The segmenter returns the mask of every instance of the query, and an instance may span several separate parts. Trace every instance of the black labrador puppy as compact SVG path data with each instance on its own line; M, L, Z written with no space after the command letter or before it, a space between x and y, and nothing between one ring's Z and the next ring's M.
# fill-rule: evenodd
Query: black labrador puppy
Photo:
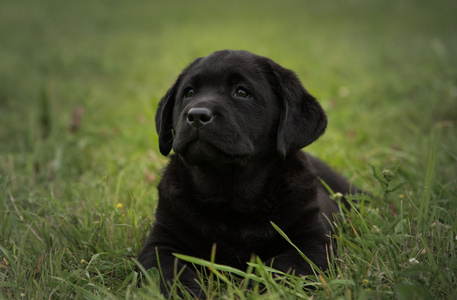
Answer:
M327 253L331 228L328 221L339 209L317 177L321 177L334 192L351 193L350 184L318 159L304 153L301 149L316 140L326 130L327 118L320 104L304 88L295 74L267 58L245 51L224 50L196 60L183 70L175 83L161 100L156 113L156 125L161 153L166 156L173 149L176 154L172 156L159 185L159 201L153 228L137 259L145 269L160 267L166 282L162 282L161 291L166 294L166 285L172 282L176 262L178 270L184 269L179 279L189 291L198 297L202 296L200 286L196 283L197 274L191 265L176 260L173 254L178 253L209 260L213 244L217 245L215 262L245 270L253 253L276 269L301 275L313 274L311 267L299 254L272 226L270 222L277 224L311 261L323 270L328 268Z

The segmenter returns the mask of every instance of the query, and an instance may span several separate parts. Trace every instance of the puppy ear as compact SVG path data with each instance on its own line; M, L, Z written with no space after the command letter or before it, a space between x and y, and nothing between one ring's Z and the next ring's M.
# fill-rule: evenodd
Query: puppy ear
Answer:
M281 101L281 109L277 137L277 152L284 158L290 153L300 149L310 144L323 134L327 125L327 118L325 113L321 106L314 97L307 92L294 72L283 67L273 62L272 66L275 74L275 89L277 96Z
M172 148L173 138L173 113L177 88L179 84L180 78L178 78L174 85L168 90L164 97L162 97L158 105L155 116L156 130L159 136L158 140L159 142L159 148L162 155L167 156L170 152Z
M155 116L156 130L159 136L159 148L162 155L167 156L170 152L172 148L174 132L173 134L173 113L176 100L176 96L178 88L184 77L188 74L189 70L199 62L202 58L200 57L195 60L183 70L176 81L173 85L161 99L158 105Z

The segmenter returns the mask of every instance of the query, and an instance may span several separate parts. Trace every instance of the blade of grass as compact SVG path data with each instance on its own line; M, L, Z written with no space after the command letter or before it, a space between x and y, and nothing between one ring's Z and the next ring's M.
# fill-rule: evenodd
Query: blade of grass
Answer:
M417 221L417 225L421 232L427 232L426 223L428 219L426 215L427 212L430 207L432 192L432 187L435 173L436 157L436 149L433 149L429 157L427 165L426 176L424 190L423 195L420 199L420 204L418 216Z
M295 248L300 255L306 262L312 266L313 272L315 272L316 277L317 276L316 271L319 273L323 273L322 272L319 267L312 262L293 242L290 239L275 223L271 222L270 222L277 232L291 245Z
M258 277L253 274L250 274L235 268L229 266L218 264L216 264L206 260L197 258L191 256L180 254L176 254L175 252L174 256L184 261L191 263L209 268L211 271L216 270L231 273L241 277L251 279L259 282L263 282L263 279Z

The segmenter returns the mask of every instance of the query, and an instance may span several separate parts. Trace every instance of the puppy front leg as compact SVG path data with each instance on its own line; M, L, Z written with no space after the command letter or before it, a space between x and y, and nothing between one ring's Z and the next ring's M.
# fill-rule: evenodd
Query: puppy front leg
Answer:
M271 266L275 269L287 273L293 273L298 276L310 275L314 274L313 270L311 266L300 254L295 248L291 248L280 254L271 258L265 262L266 265ZM328 269L327 253L325 244L311 246L307 245L306 247L299 247L309 260L311 260L320 270L324 272Z
M173 255L176 251L166 248L156 247L153 249L148 249L151 251L143 251L142 255L140 255L139 260L142 265L146 270L150 268L157 268L161 274L160 283L160 291L167 299L170 293L170 289L176 279L195 297L199 299L207 298L198 283L198 275L193 269L184 262L180 260ZM178 295L182 296L182 292L178 291Z

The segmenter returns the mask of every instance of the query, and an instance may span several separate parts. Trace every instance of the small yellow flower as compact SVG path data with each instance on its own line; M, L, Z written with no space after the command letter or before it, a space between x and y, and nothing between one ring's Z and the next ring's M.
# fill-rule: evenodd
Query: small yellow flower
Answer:
M399 197L400 199L404 199L405 195L404 197L404 194L400 194Z
M116 206L117 209L122 209L123 207L122 203L118 203Z
M83 264L87 262L83 259L81 259L81 264Z
M366 287L368 285L369 281L367 279L363 279L362 284Z

